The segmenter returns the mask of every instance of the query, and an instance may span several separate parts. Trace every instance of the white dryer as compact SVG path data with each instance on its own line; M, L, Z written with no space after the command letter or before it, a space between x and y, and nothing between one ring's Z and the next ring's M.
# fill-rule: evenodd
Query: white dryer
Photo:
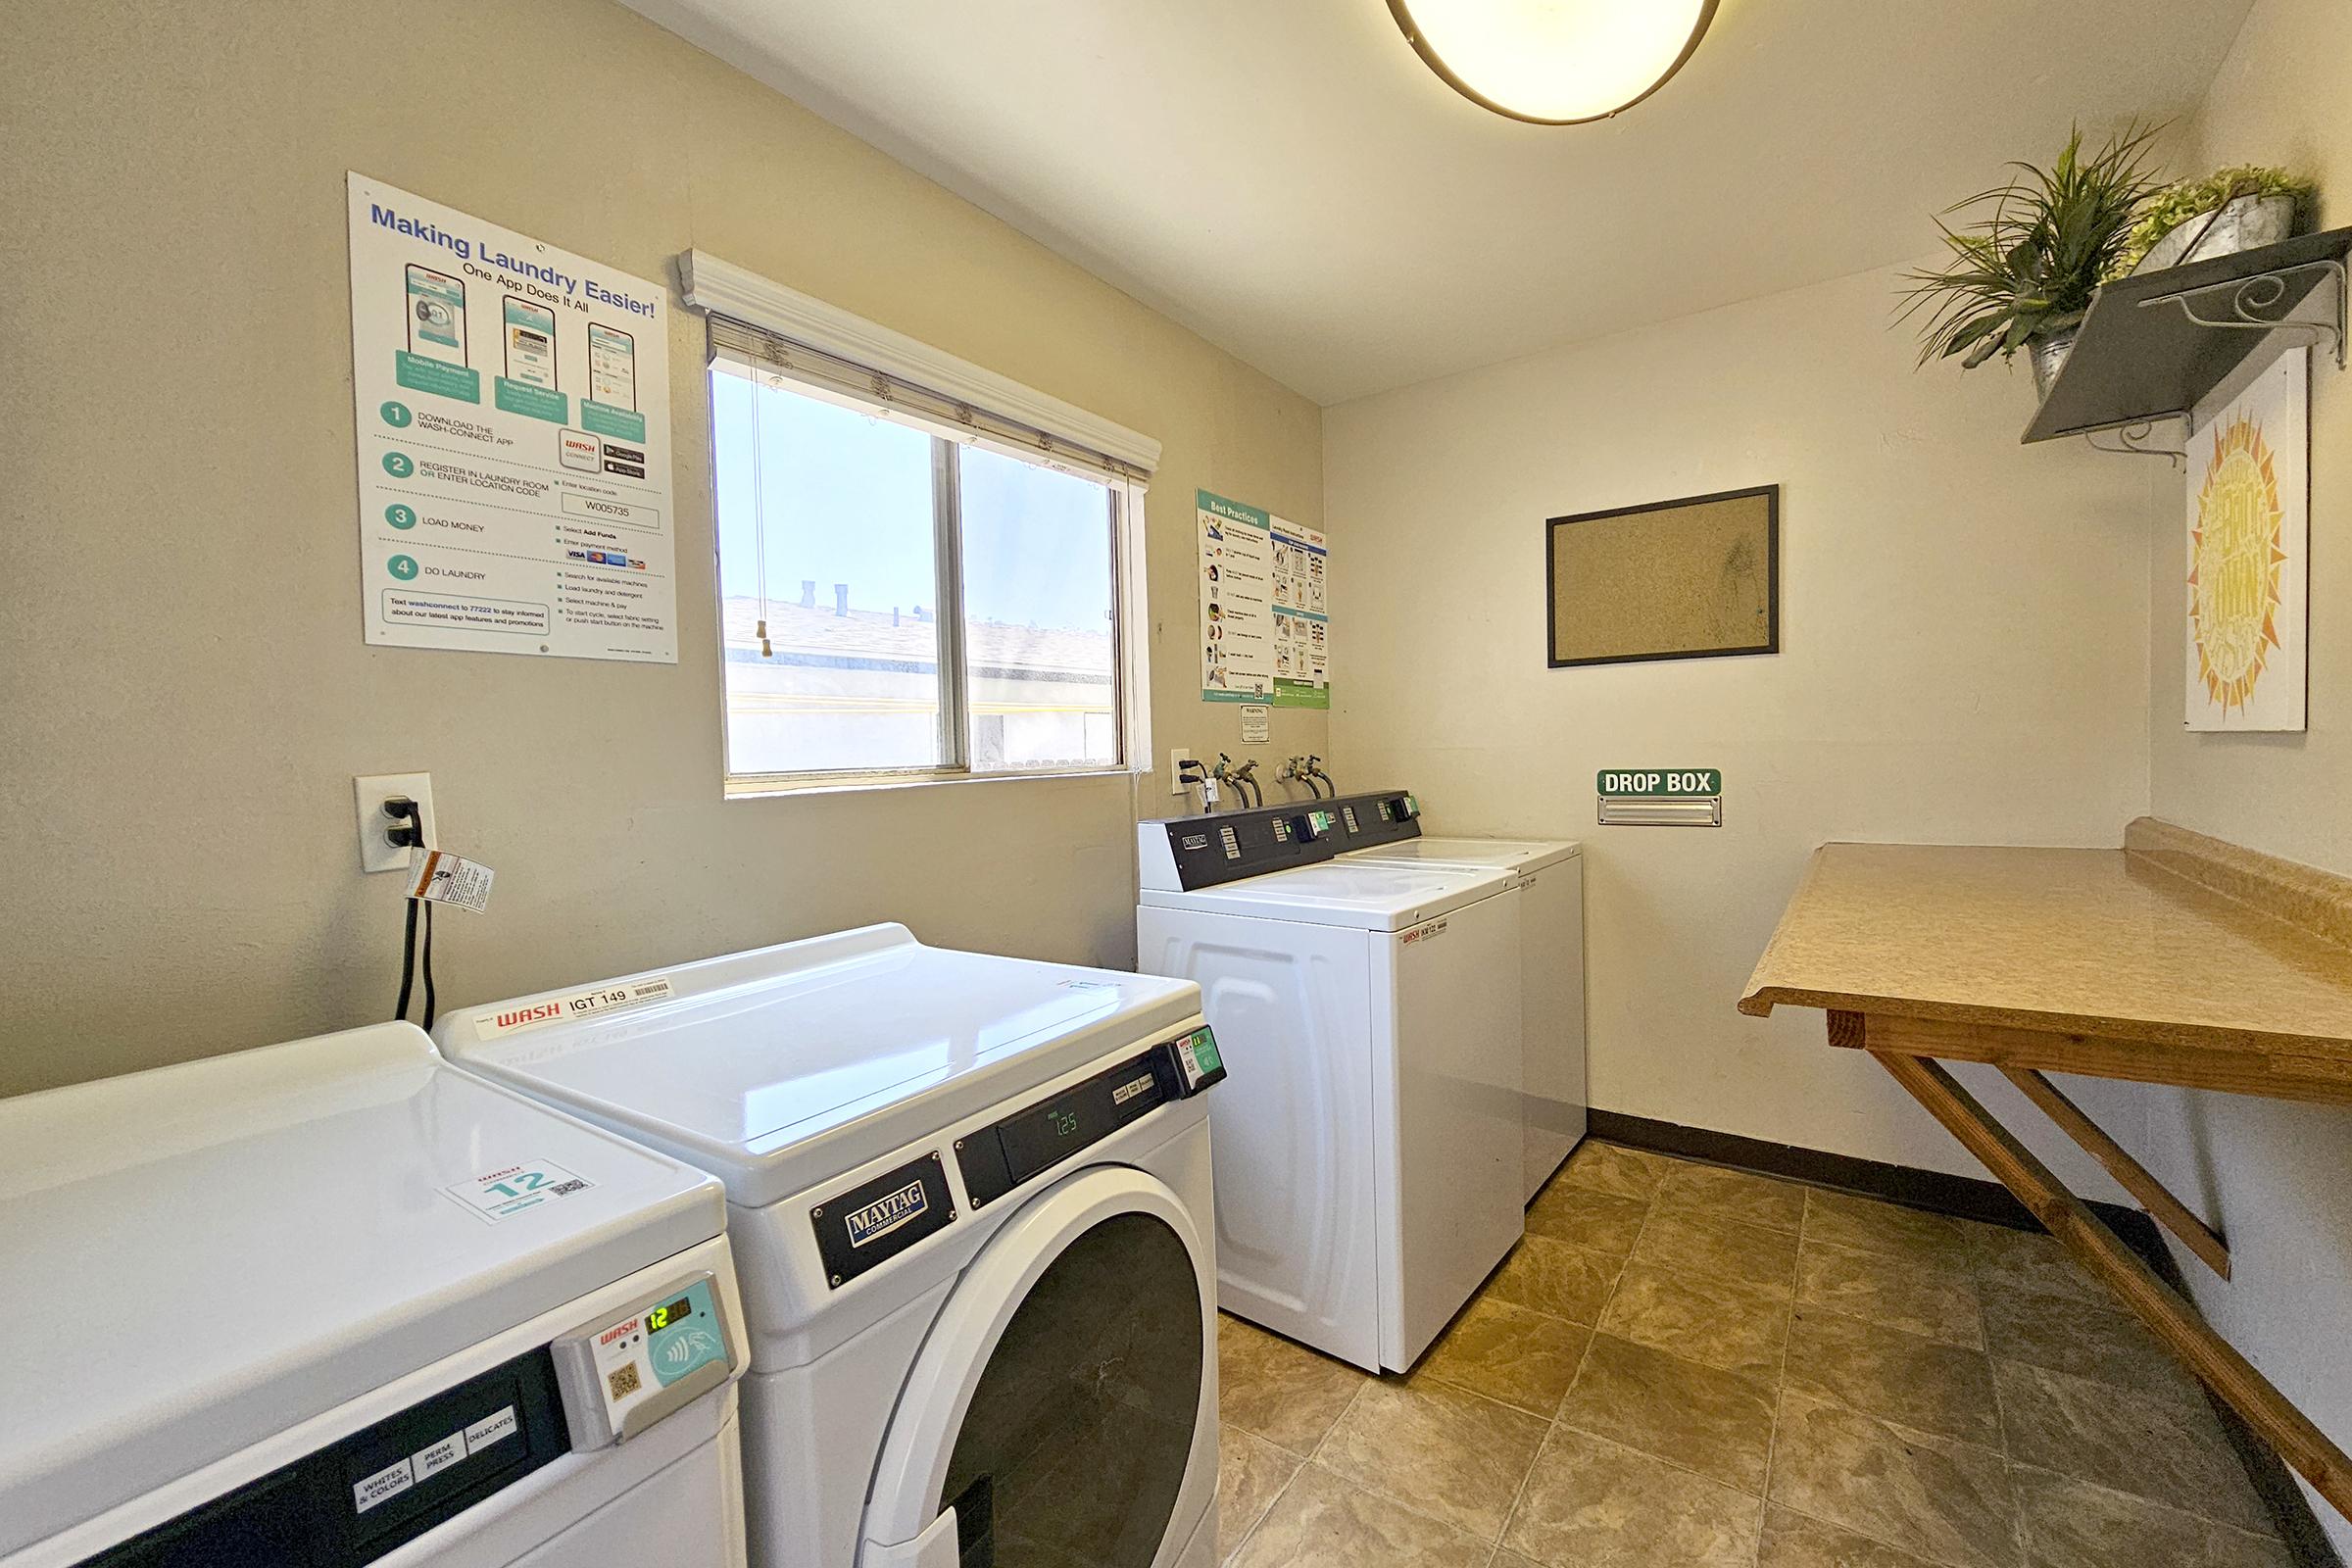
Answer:
M1498 869L1512 876L1522 894L1523 1072L1525 1142L1523 1196L1530 1202L1585 1136L1589 1115L1583 858L1578 842L1420 836L1418 802L1411 794L1391 794L1334 803L1343 814L1343 842L1370 842L1372 847L1348 850L1346 858L1412 865L1444 865ZM1403 824L1402 832L1384 829L1388 823Z
M0 1563L9 1568L364 1565L385 1568L598 1568L621 1561L724 1568L745 1556L734 1381L745 1360L720 1186L707 1175L448 1066L416 1027L387 1024L0 1102L0 1277L8 1280L13 1352L0 1392Z
M1224 1074L1192 984L931 948L885 924L451 1014L438 1031L445 1050L474 1069L717 1173L726 1186L753 1355L742 1393L752 1560L765 1568L951 1568L960 1561L1200 1568L1213 1560L1216 1468L1213 1212L1204 1089Z
M1497 869L1395 866L1337 860L1337 810L1298 806L1141 824L1140 968L1200 983L1204 1012L1246 1088L1214 1102L1219 1295L1226 1309L1368 1369L1407 1370L1522 1236L1520 922L1513 879Z

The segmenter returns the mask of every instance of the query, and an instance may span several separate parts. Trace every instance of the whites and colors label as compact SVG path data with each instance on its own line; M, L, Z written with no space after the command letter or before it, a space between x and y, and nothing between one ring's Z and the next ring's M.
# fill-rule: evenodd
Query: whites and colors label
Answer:
M472 1020L479 1039L492 1039L546 1026L572 1018L593 1016L663 1000L673 994L672 984L664 975L621 984L594 987L564 996L476 1013Z
M676 662L674 508L670 485L667 288L353 172L347 184L364 634L368 644L602 660Z
M928 1200L921 1181L916 1179L844 1215L844 1225L852 1248L861 1248L893 1232L928 1212Z
M592 1188L595 1184L563 1167L544 1160L528 1160L506 1165L441 1189L466 1207L492 1223Z

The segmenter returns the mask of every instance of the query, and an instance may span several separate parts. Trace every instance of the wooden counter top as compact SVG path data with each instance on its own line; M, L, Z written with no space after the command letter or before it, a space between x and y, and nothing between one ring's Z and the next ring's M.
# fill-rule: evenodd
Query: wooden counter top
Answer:
M2352 880L2145 817L2128 825L2121 851L1832 844L1817 851L1738 1005L1757 1016L1784 1003L1826 1009L1828 1044L1871 1056L1990 1171L2097 1278L2347 1518L2352 1518L2352 1456L2318 1428L2096 1216L1943 1063L1988 1063L2101 1165L2202 1262L2226 1279L2231 1270L2227 1239L2171 1192L2046 1075L2077 1074L2352 1106Z
M1752 975L1739 1010L1763 1016L1777 1004L2226 1050L2280 1051L2352 1062L2352 952L2124 851L1834 844L1819 849Z

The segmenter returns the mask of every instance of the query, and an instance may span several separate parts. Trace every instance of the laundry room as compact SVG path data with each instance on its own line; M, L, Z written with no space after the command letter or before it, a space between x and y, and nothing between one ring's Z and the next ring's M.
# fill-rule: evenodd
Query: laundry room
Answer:
M0 876L23 892L0 965L0 1260L29 1350L0 1391L0 1567L1322 1568L2339 1568L2352 1553L2352 8L2343 0L2001 0L1923 11L1848 0L1323 0L1281 6L533 0L203 8L15 3L0 159L12 547L0 585Z

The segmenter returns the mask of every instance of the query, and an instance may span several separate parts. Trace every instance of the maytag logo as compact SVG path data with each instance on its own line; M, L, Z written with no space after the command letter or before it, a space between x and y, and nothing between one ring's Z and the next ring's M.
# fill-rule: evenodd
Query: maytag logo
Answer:
M1205 850L1210 842L1205 834L1185 835L1181 842L1184 849L1190 851Z
M919 1178L849 1213L843 1222L852 1248L861 1248L928 1212L928 1200Z
M1402 942L1407 945L1433 939L1446 932L1448 922L1443 919L1426 923L1405 933L1402 938Z

